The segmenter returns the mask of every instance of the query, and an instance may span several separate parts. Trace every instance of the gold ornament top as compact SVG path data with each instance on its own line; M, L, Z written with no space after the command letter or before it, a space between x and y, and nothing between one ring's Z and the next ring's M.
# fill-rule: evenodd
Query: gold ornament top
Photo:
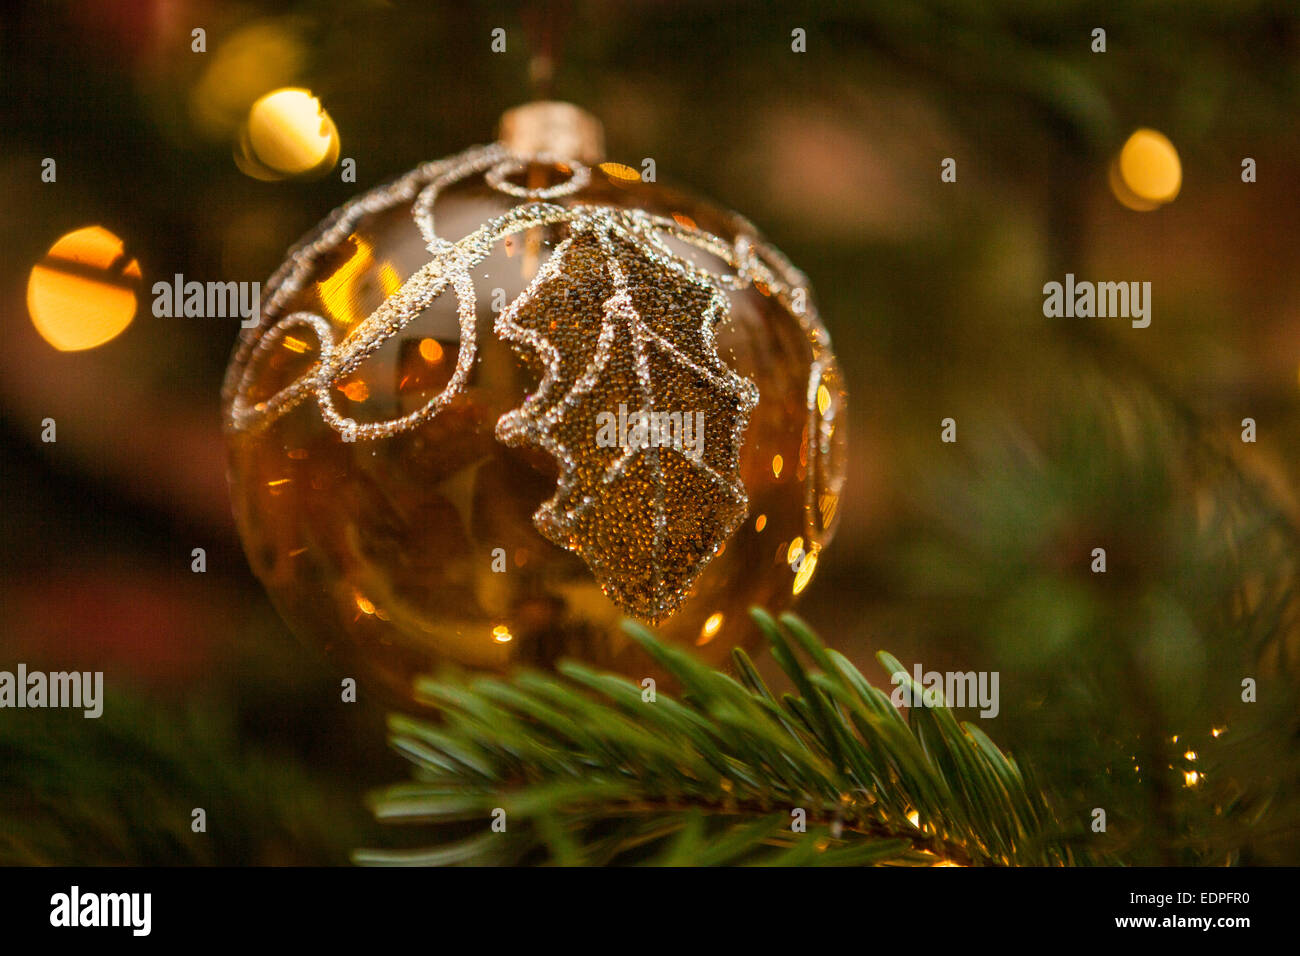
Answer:
M538 389L496 423L498 441L547 451L560 466L556 492L533 515L534 526L550 540L582 557L607 595L628 612L654 622L674 613L696 579L747 515L748 499L738 473L744 433L759 397L755 384L731 370L717 353L713 330L731 316L727 292L753 285L781 300L800 323L814 351L806 398L809 440L829 445L831 430L817 407L825 376L833 374L828 335L817 317L802 275L747 228L729 242L686 221L615 206L559 202L587 185L592 170L576 158L517 153L498 142L426 165L337 209L316 237L295 249L271 281L259 326L243 333L224 386L228 430L258 431L305 401L314 399L323 420L347 441L381 440L429 422L465 387L477 359L477 297L471 273L503 239L539 227L559 227L565 235L528 285L497 318L494 330L539 376ZM329 321L313 311L282 312L326 257L348 240L361 218L408 203L432 258L339 342ZM373 353L447 291L456 296L460 338L455 369L442 391L410 414L377 422L359 422L340 413L331 392ZM520 203L453 242L436 234L433 211L440 190L474 176ZM293 330L309 330L319 342L319 361L269 398L253 402L249 393L262 361ZM708 270L673 250L670 239L720 259L731 272ZM516 183L519 174L542 164L567 177L538 188ZM810 514L814 481L807 482Z

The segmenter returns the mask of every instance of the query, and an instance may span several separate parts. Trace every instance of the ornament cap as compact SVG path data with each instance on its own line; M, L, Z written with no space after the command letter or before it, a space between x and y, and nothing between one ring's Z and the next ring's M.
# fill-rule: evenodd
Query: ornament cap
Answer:
M499 122L499 140L511 151L520 154L547 154L561 158L569 158L590 164L599 163L604 157L604 136L602 124L595 116L575 105L561 101L534 101L506 110Z

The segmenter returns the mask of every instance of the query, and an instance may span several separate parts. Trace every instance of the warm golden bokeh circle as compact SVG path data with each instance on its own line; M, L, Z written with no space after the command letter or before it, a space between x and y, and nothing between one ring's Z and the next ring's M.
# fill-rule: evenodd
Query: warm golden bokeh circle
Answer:
M1109 182L1114 196L1125 206L1136 211L1150 211L1175 200L1183 185L1181 162L1176 148L1164 134L1152 129L1140 128L1130 135L1109 169Z
M336 126L315 95L303 88L285 88L272 91L258 98L252 105L235 147L235 160L240 169L253 178L272 180L319 175L333 168L339 157L340 139Z
M112 340L129 326L135 315L142 276L139 263L127 255L122 239L100 226L89 226L70 232L59 239L30 273L27 289L27 305L33 324L47 342L60 351L76 351L94 348Z

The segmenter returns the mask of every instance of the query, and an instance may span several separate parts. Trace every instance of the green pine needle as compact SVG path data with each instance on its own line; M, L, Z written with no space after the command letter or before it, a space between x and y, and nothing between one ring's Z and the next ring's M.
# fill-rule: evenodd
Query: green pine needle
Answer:
M912 707L910 723L845 657L827 648L798 618L787 614L778 621L757 608L752 614L799 695L776 699L742 650L733 652L737 679L709 667L630 621L624 629L683 688L679 700L660 693L650 701L637 683L571 662L560 665L558 676L526 671L511 677L419 682L417 696L440 711L439 724L397 715L390 719L392 744L416 767L414 781L392 786L372 799L379 820L431 825L432 846L420 850L358 850L357 863L382 865L519 864L599 865L637 863L661 865L1062 865L1075 862L1046 799L984 733L940 707ZM881 662L904 681L911 681L898 661L882 653Z

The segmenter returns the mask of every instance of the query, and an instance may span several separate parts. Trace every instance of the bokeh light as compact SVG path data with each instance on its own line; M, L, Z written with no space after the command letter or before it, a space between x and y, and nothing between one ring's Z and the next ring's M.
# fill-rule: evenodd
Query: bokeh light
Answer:
M696 646L702 646L713 640L717 635L721 629L724 619L723 613L719 612L715 612L707 618L696 641Z
M61 351L85 350L104 344L119 335L132 321L136 312L141 276L139 263L127 255L122 239L100 226L90 226L73 231L60 238L30 273L27 291L28 310L36 329L49 344Z
M296 25L291 20L267 20L256 22L240 29L219 44L190 95L191 114L199 131L213 139L228 139L245 119L252 104L262 93L292 84L306 60L306 53Z
M626 165L615 162L602 162L598 168L613 180L625 183L632 182L639 182L641 177L638 171Z
M1180 191L1182 183L1181 163L1176 149L1168 138L1156 130L1143 128L1135 131L1127 140L1109 169L1109 182L1116 199L1128 208L1138 211L1151 211L1174 200Z
M794 581L792 585L792 593L797 596L803 592L811 581L816 569L818 561L819 547L816 543L813 543L798 565Z
M319 175L333 168L339 157L340 139L336 126L317 98L308 90L300 88L284 88L265 94L253 103L235 146L235 160L241 171L254 178L269 181L289 178Z

